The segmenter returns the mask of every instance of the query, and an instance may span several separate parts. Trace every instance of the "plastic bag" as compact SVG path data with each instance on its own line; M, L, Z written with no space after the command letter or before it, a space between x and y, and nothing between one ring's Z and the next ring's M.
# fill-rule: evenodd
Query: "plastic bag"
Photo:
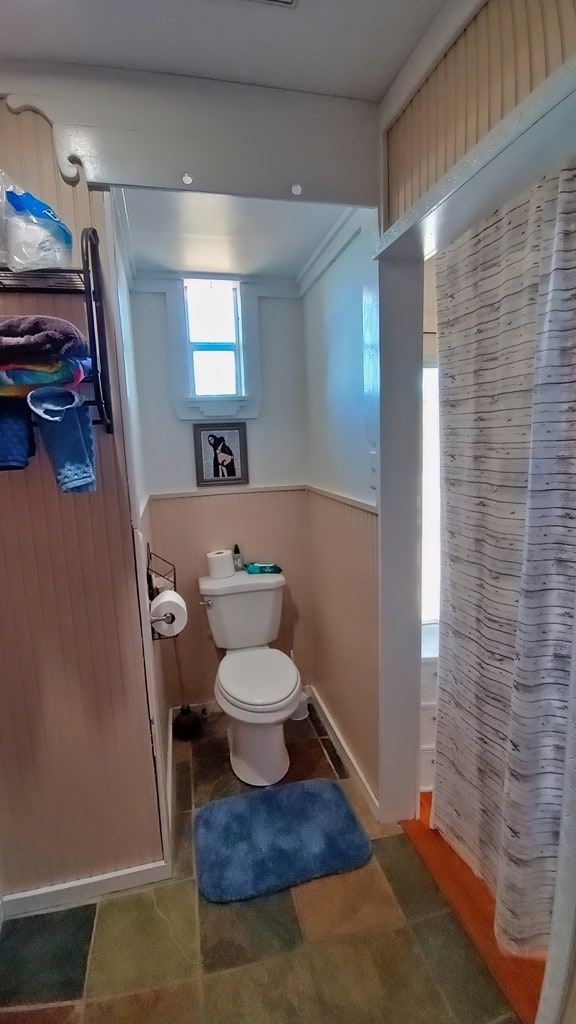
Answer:
M6 194L7 190L13 187L13 183L7 174L0 168L0 265L5 266L8 262L7 226L6 217Z
M6 265L13 271L28 271L55 268L68 268L71 263L73 238L69 229L49 206L29 192L25 192L9 178L5 172L0 170L0 264Z

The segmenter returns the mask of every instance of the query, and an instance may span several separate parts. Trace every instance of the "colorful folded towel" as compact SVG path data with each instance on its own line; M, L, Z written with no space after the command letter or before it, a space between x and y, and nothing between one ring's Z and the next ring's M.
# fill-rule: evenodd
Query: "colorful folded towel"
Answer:
M90 373L91 364L89 359L66 358L62 360L44 363L12 364L0 367L0 396L7 397L24 397L33 389L43 385L64 384L77 385Z
M26 402L21 399L15 399L6 400L0 398L0 470L18 470L26 468L30 459L35 453L35 445L30 411Z
M49 316L15 316L11 317L0 317L0 365L4 366L23 362L28 365L32 362L42 362L58 360L62 358L86 358L89 354L88 343L78 328L67 320Z
M35 415L37 424L60 490L69 493L87 493L96 491L95 460L95 450L92 423L89 408L83 404L85 400L82 396L64 387L45 387L36 389L27 396L28 405Z

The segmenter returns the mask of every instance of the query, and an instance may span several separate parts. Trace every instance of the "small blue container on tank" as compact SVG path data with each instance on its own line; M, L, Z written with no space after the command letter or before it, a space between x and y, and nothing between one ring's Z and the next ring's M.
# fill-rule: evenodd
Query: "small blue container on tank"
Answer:
M280 574L282 571L281 567L275 563L265 563L251 562L245 564L244 567L247 572L251 574Z

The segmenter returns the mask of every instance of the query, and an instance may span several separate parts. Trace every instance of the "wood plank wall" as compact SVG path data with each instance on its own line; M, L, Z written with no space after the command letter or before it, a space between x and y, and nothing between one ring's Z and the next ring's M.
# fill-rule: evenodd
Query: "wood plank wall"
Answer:
M95 427L98 450L98 492L94 495L59 494L46 457L41 450L26 471L0 473L0 782L0 876L4 894L66 882L162 859L155 780L150 737L120 416L114 333L110 317L108 337L116 428L114 438ZM89 192L83 180L74 188L62 180L54 156L51 127L38 113L11 114L0 100L0 165L19 183L49 202L75 234L75 265L79 265L78 242L81 228L94 223L105 242L103 195ZM82 299L75 296L26 296L6 294L0 297L0 314L43 312L66 317L85 327Z
M388 132L388 222L392 223L400 217L493 128L540 84L567 60L576 54L576 0L489 0L436 67Z

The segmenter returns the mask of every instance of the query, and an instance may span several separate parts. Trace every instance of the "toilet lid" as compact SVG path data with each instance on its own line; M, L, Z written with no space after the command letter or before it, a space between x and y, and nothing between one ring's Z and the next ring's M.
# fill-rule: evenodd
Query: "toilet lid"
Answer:
M278 650L267 648L254 649L229 652L220 663L218 676L221 690L236 704L256 706L268 706L277 704L287 699L297 687L299 680L298 670L292 660L286 655Z

